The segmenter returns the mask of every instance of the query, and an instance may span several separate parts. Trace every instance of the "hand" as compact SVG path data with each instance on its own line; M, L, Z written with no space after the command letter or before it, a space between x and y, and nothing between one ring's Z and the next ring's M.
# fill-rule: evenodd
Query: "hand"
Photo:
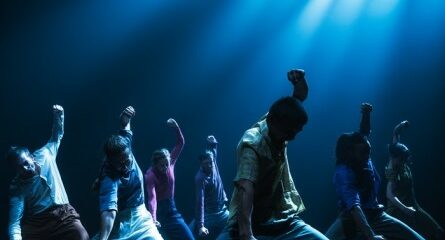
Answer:
M64 111L63 107L59 105L53 105L53 111L54 115L58 116L63 115Z
M198 231L198 235L201 237L205 237L209 235L209 233L208 229L203 226L201 227L200 227Z
M161 228L161 223L158 221L154 221L154 223L157 228Z
M178 125L175 119L171 118L167 120L167 125L171 127L177 127Z
M216 139L213 135L209 135L207 138L207 141L210 143L218 143Z
M372 112L372 108L373 108L371 104L367 103L362 103L361 106L361 113L368 113Z
M385 238L381 235L375 235L371 238L374 240L384 240Z
M288 79L293 85L297 84L300 80L303 80L305 75L305 71L301 69L296 69L294 70L290 70L287 74Z
M403 130L409 127L410 123L406 120L405 120L401 122L397 125L396 126L394 130L395 135L396 134L400 134L402 131Z
M293 92L293 96L301 101L303 101L307 98L308 92L308 86L307 82L305 78L305 74L304 70L300 69L296 69L298 70L292 70L287 73L288 80L292 83L294 87Z
M120 116L122 126L126 126L129 122L135 115L135 109L131 106L127 106L123 111Z

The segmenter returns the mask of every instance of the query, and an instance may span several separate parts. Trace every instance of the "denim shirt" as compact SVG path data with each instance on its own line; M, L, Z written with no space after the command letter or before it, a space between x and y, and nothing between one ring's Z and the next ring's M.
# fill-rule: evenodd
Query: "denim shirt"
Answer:
M40 167L40 174L28 179L23 179L17 176L12 180L10 187L10 211L9 232L10 240L22 239L20 223L22 217L31 216L38 214L53 206L57 205L68 204L69 202L56 162L56 158L58 150L63 134L63 123L64 115L55 117L53 125L52 135L47 144L33 153L35 164Z
M339 206L340 210L350 210L355 206L359 206L364 209L374 209L379 208L379 204L377 198L378 192L380 185L380 178L376 171L371 159L369 159L364 170L370 178L365 179L363 184L359 184L358 176L356 174L351 168L345 165L341 164L336 167L333 181L334 183L335 189L339 197ZM368 184L370 187L364 187L364 184Z
M212 143L208 145L208 150L212 151L214 156L214 166L212 169L212 174L208 175L200 168L195 177L196 198L195 207L195 215L198 227L204 226L205 214L217 213L224 209L225 203L227 199L222 180L219 173L217 162L217 143Z
M100 202L100 212L110 210L121 211L125 209L132 208L144 204L143 179L143 175L137 163L133 154L131 153L130 157L131 161L131 168L128 176L113 177L107 174L102 177L100 184L100 194L99 198ZM122 130L118 133L127 139L131 150L132 135L132 131L128 130Z

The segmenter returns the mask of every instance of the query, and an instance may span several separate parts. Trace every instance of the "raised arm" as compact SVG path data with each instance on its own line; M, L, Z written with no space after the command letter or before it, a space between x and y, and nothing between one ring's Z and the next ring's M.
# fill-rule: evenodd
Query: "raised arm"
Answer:
M64 110L62 106L58 105L53 105L52 110L53 108L53 120L52 131L51 136L49 142L54 142L58 143L62 139L64 132Z
M20 223L24 210L24 200L22 196L23 195L11 195L10 199L9 226L9 238L12 240L22 240Z
M131 129L131 120L135 115L135 109L131 106L127 106L120 115L120 130L130 131Z
M363 135L369 137L369 136L371 132L371 121L370 117L372 110L372 105L368 103L362 103L361 106L361 111L362 115L361 119L359 132Z
M176 134L176 143L174 148L172 149L170 154L171 158L171 165L174 165L180 154L181 153L185 143L184 137L182 132L181 129L176 121L172 118L171 118L167 120L167 124L175 130Z
M159 226L159 221L158 223L156 215L157 213L157 207L156 192L154 180L152 174L151 176L149 172L145 175L145 182L147 194L148 207L147 205L149 211L152 215L153 220L156 225Z
M405 130L405 129L409 127L409 122L406 120L403 121L396 125L393 131L393 143L395 143L400 142L400 138L401 132Z
M217 158L217 148L218 142L214 136L213 135L209 135L207 138L207 150L211 151L213 153L215 162L216 162Z
M116 211L114 210L108 210L101 212L101 219L100 230L99 239L102 240L107 240L110 234L113 227L116 216Z
M294 87L292 96L298 99L302 102L306 99L308 95L308 91L309 91L307 82L305 78L305 71L301 69L296 69L294 70L290 70L287 74L288 80L292 83Z

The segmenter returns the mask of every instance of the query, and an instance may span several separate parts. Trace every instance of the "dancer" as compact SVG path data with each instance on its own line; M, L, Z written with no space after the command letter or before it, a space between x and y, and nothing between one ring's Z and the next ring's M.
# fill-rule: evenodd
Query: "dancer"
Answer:
M334 177L334 185L339 198L340 215L327 231L326 236L331 240L344 239L402 239L406 240L415 239L423 239L420 235L399 220L391 216L383 211L383 205L379 204L377 197L380 185L380 178L370 157L371 147L368 138L371 132L371 127L370 114L372 110L372 106L367 103L363 103L361 107L362 116L359 132L345 133L340 136L337 142L336 151L336 156L337 160Z
M410 163L411 155L409 150L404 144L400 142L400 135L409 125L408 121L403 121L394 127L393 136L393 141L391 145L389 145L389 162L385 172L388 183L387 182L386 196L388 200L387 207L387 212L393 216L401 220L427 239L439 240L445 239L444 230L428 213L421 208L416 199L413 183L413 178L410 167Z
M174 172L175 165L184 145L184 138L181 129L175 120L171 118L167 120L167 124L175 130L176 134L176 144L171 152L164 148L155 151L152 156L152 167L147 170L145 174L145 178L148 200L148 208L152 215L158 227L161 231L162 236L166 239L173 240L185 240L194 239L193 235L181 215L177 210L175 205L174 196L175 179Z
M134 108L129 106L120 114L120 129L118 135L114 135L110 136L104 146L105 158L98 178L93 187L99 189L100 197L100 233L93 238L103 240L111 239L128 240L163 240L157 229L150 214L145 207L144 198L143 175L132 152L132 138L133 134L130 127L130 123L135 114Z
M53 122L52 133L50 138L46 145L32 153L25 147L11 147L6 156L9 163L15 167L17 174L10 186L10 211L9 236L11 240L28 239L61 239L84 240L89 239L88 233L81 223L79 215L76 211L69 203L67 195L57 166L56 159L60 143L62 139L64 131L64 111L61 105L53 105Z
M301 198L295 187L289 168L287 156L287 143L295 138L298 132L302 130L307 121L307 114L301 102L307 98L308 89L303 70L293 70L288 73L288 78L294 86L293 97L285 97L278 100L271 106L268 113L249 129L245 132L237 147L237 173L234 181L235 187L229 207L230 216L227 225L218 238L220 240L232 239L251 240L258 239L262 240L275 239L285 240L296 239L328 239L319 232L307 224L298 216L305 208Z
M229 215L229 213L225 204L227 199L222 180L221 179L217 162L217 146L218 142L214 136L211 135L207 137L208 146L206 151L200 155L200 168L195 177L196 196L195 215L195 219L190 223L190 229L194 232L195 238L202 238L208 240L214 240L220 234L226 223Z

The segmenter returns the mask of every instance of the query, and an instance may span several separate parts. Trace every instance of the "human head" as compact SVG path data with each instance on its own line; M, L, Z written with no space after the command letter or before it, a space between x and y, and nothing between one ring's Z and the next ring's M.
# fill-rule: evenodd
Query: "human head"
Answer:
M170 152L167 149L163 148L161 149L159 149L153 152L152 157L152 165L155 171L160 172L158 173L166 174L171 160L170 156Z
M349 133L345 133L340 136L337 141L336 148L336 164L344 164L348 166L353 168L362 166L367 163L368 159L370 158L371 146L369 142L365 136L357 132L353 132Z
M6 155L7 162L15 169L20 177L24 178L28 178L33 176L37 174L36 165L34 161L34 157L26 147L19 147L13 146L11 147L10 147Z
M202 154L199 157L201 168L205 174L211 174L214 167L214 155L212 151L207 150Z
M267 122L269 130L269 135L273 141L280 143L287 141L293 140L298 132L300 132L308 120L307 114L303 106L300 101L295 98L291 97L283 97L272 104L269 110L267 117Z
M131 166L131 150L129 142L127 139L119 135L111 135L108 139L104 146L104 151L106 156L106 160L111 166L114 170L123 175L127 175L130 170Z
M391 144L388 146L388 150L390 158L393 162L402 164L403 163L407 163L409 160L411 155L409 150L407 146L403 144L398 142L398 143Z

